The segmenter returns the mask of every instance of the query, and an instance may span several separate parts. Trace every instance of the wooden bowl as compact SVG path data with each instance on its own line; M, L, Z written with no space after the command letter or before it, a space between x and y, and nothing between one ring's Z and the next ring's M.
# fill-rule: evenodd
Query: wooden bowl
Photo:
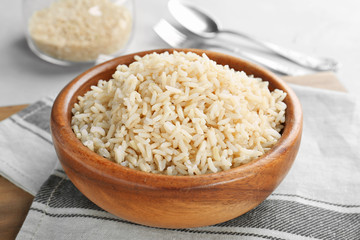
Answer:
M133 222L145 225L166 228L184 228L210 225L226 221L242 215L257 206L272 193L288 172L296 156L300 142L302 130L302 110L298 99L292 90L281 80L272 73L258 66L235 57L216 52L194 49L175 49L178 51L191 51L199 54L206 53L208 57L223 65L228 65L236 70L242 70L257 77L269 82L270 89L277 88L288 93L284 101L287 105L285 126L281 137L277 144L263 156L247 164L226 171L196 176L171 176L142 172L118 165L96 154L83 145L76 137L71 128L71 110L79 95L83 95L87 91L101 79L108 80L115 71L117 64L129 64L134 61L135 54L141 56L153 52L173 51L174 49L162 49L137 53L120 57L96 66L77 77L60 92L54 103L51 115L51 128L54 145L58 156L63 167L69 178L80 191L98 206L119 217Z

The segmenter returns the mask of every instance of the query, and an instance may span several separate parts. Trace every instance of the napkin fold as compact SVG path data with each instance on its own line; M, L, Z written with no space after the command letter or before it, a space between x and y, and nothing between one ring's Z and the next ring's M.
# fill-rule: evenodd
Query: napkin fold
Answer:
M36 195L26 219L16 239L217 239L221 238L234 239L360 239L360 99L345 93L292 85L302 104L304 115L304 125L302 141L298 155L292 168L282 183L266 200L253 210L233 220L207 227L184 229L164 229L142 226L117 217L99 208L78 191L68 178L58 162L50 137L49 120L52 102L52 98L44 98L0 123L0 173L18 186L31 193Z
M50 115L53 99L46 97L31 105L25 109L0 122L0 174L19 187L31 194L35 195L54 169L57 159L53 145L50 132Z

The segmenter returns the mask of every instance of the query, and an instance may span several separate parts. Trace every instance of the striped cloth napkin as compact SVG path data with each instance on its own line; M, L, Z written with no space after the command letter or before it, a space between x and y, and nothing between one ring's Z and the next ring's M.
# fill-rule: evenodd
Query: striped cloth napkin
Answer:
M25 190L36 195L26 219L16 239L170 239L336 239L360 239L360 99L344 93L297 86L292 86L302 102L304 114L304 127L302 143L296 160L288 175L272 195L257 207L249 212L232 220L212 226L187 229L161 229L139 225L119 218L101 209L90 201L76 189L58 163L52 144L49 128L49 118L53 100L49 98L43 99L0 123L0 173Z

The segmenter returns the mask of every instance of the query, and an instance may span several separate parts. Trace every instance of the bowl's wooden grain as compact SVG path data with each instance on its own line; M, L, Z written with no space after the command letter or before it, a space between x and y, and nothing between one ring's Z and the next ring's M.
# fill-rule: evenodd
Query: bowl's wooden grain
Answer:
M298 99L292 90L281 80L270 72L246 61L224 54L201 50L191 49L177 49L183 51L191 51L200 54L204 52L212 59L220 64L227 65L237 70L241 70L270 82L270 88L276 88L284 90L287 94L285 101L287 105L285 126L281 139L272 149L263 156L245 165L226 171L198 176L168 176L137 171L121 166L103 158L82 145L71 129L70 123L72 106L77 100L77 96L82 95L101 79L109 80L118 64L128 64L132 62L134 55L143 55L153 52L173 51L173 49L163 49L143 52L117 58L94 67L77 77L62 90L54 103L51 116L51 129L55 148L64 170L78 189L97 205L113 214L130 221L141 224L152 226L170 228L180 228L204 226L226 221L245 213L258 205L275 189L285 176L293 163L299 147L302 129L302 110Z

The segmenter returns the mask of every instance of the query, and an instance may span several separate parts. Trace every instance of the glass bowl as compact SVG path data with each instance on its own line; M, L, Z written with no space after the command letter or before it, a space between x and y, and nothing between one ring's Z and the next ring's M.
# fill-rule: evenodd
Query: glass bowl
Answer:
M134 23L134 9L132 0L23 0L23 10L26 39L31 50L39 57L49 62L60 65L72 65L86 63L93 63L101 55L117 56L124 51L131 37Z

